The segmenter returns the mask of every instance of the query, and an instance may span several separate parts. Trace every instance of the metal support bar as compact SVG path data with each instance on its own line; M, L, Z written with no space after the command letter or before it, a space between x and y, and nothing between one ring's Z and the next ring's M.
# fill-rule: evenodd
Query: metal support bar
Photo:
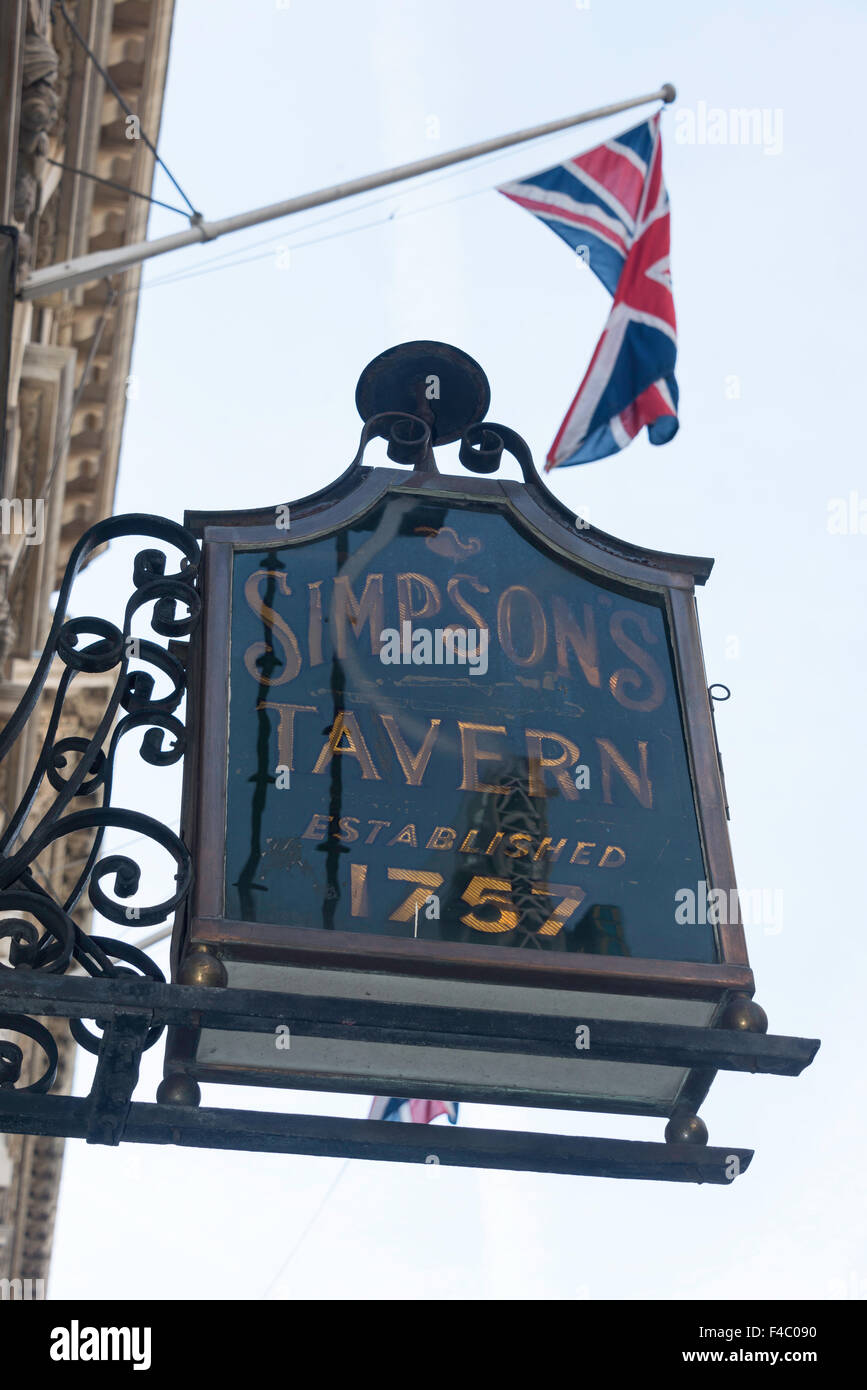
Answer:
M136 978L94 979L18 973L0 975L0 1007L30 1014L109 1019L144 1010L151 1023L239 1032L272 1032L281 1023L303 1036L558 1057L567 1057L796 1076L814 1059L820 1041L753 1032L595 1019L577 1012L572 1018L305 995L286 995L271 991L210 988L164 984ZM576 1053L575 1025L588 1025L589 1048Z
M672 84L666 84L657 91L476 143L439 155L433 156L208 223L196 215L188 229L164 237L85 255L33 271L21 284L20 295L25 300L45 297L77 285L107 278L153 257L199 242L212 241L221 236L396 183L656 101L671 103L677 95Z
M118 1145L123 1137L133 1093L137 1084L142 1050L148 1035L150 1020L146 1014L118 1014L108 1022L100 1044L97 1067L89 1097L90 1111L87 1133L87 1143Z
M565 1136L509 1131L451 1128L328 1117L132 1103L122 1136L128 1142L417 1163L438 1163L445 1166L542 1172L585 1176L727 1185L750 1165L753 1150ZM0 1127L10 1132L87 1138L90 1124L89 1100L71 1097L32 1097L0 1091Z

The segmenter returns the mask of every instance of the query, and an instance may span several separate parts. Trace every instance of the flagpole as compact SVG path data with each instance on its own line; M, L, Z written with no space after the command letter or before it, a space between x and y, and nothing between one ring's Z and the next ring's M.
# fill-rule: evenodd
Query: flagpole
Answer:
M74 258L34 271L24 279L19 289L19 297L25 300L42 299L77 285L92 283L124 271L147 260L195 243L212 241L222 236L402 181L631 109L654 101L673 102L677 93L670 83L654 92L596 108L589 111L465 146L453 151L409 163L209 223L198 214L191 218L189 228L175 234Z

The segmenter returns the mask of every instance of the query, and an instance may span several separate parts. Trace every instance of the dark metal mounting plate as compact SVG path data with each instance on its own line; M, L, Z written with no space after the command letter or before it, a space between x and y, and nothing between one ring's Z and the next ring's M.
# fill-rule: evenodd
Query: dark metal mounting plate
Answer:
M490 404L490 386L482 367L466 353L448 344L432 341L418 341L396 345L372 360L360 375L356 391L356 405L364 421L385 412L400 412L417 416L431 426L433 445L447 444L460 438L470 426L485 417Z

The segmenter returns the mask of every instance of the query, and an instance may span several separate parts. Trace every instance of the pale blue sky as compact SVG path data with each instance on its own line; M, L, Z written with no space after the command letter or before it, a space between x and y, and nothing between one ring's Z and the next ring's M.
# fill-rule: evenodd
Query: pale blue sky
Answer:
M680 346L681 432L670 446L652 450L642 438L618 457L553 475L553 490L604 530L648 547L717 557L699 603L709 680L729 683L734 697L716 713L732 811L731 835L740 886L784 891L783 931L748 933L751 958L772 1031L822 1037L818 1060L799 1080L721 1075L703 1111L713 1143L756 1147L752 1169L729 1189L353 1163L273 1291L276 1297L475 1298L820 1298L867 1293L863 1214L863 1031L865 582L867 534L829 534L829 501L867 491L858 412L863 394L863 181L859 178L865 24L855 3L644 4L639 0L438 1L178 0L160 151L198 206L212 218L675 82L679 99L662 120ZM639 111L428 180L152 262L145 273L116 509L182 516L184 507L251 507L291 500L337 477L356 450L355 380L367 361L388 346L414 337L451 340L479 359L492 381L492 415L523 433L541 462L587 363L609 308L606 292L555 236L489 189L585 149L642 118ZM57 1297L262 1297L332 1181L341 1161L137 1147L106 1148L68 1145L50 1293ZM659 1140L662 1121L464 1106L462 1122ZM709 108L761 107L777 122L780 150L678 141L701 101ZM126 592L129 551L118 545L83 577L75 608L115 616ZM125 759L116 799L173 818L178 778ZM316 1097L212 1088L210 1103L328 1110ZM159 1059L149 1054L138 1097L153 1098ZM156 210L150 235L178 229L181 219ZM167 285L158 280L220 264L224 269ZM338 1113L364 1114L363 1098L340 1098Z

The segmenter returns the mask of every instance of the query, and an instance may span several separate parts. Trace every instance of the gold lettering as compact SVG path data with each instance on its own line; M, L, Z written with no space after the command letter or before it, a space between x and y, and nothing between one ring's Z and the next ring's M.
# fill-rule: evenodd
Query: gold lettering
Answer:
M573 885L549 883L544 885L534 884L531 890L533 894L548 897L558 895L563 899L552 915L538 928L539 936L557 936L570 916L578 909L586 896L585 890Z
M474 907L479 905L488 910L484 919L475 913L468 913L461 917L461 922L471 928L480 932L497 934L514 930L518 926L519 915L512 904L510 896L511 886L508 880L483 876L474 876L462 894L462 899ZM496 907L496 918L491 920L490 907Z
M278 744L278 763L294 771L294 734L295 714L301 712L318 712L316 707L288 704L281 702L259 701L255 709L275 709L278 714L277 738Z
M578 842L574 852L570 859L570 864L577 864L589 865L589 849L596 847L596 842ZM583 853L587 857L581 857Z
M384 613L383 575L371 573L367 576L361 600L357 601L348 576L338 576L334 581L333 603L335 642L338 657L343 658L347 652L346 620L351 624L354 637L359 638L364 623L368 623L371 654L378 654L380 649L380 635L385 626Z
M409 921L416 915L432 892L442 884L443 876L433 871L412 870L389 867L387 873L388 879L419 884L389 917L389 921Z
M355 917L368 915L368 891L367 880L368 866L364 864L357 864L353 863L350 867L351 915Z
M626 861L626 853L621 847L614 845L608 845L602 857L599 862L598 867L605 867L620 868ZM609 860L609 856L614 852L620 855L619 861L613 862Z
M514 664L525 667L537 664L544 655L547 643L547 625L543 609L536 595L527 587L520 585L514 585L504 591L499 600L497 612L498 635L501 648ZM528 655L520 656L515 648L512 638L512 609L515 595L520 595L529 603L533 643L532 647Z
M634 698L626 692L630 689L635 690L643 684L641 676L631 668L622 668L610 676L610 688L615 699L624 707L633 710L646 712L654 710L661 705L665 695L665 679L659 667L650 655L628 637L624 631L624 624L628 621L637 625L645 642L656 643L656 638L644 615L624 610L617 610L611 615L610 624L611 635L617 647L639 667L651 681L650 691L642 698Z
M545 857L551 862L556 862L567 842L565 838L560 840L554 848L552 837L545 837L540 843L538 849L533 857L534 863Z
M600 687L599 657L593 609L589 603L583 604L584 630L579 626L566 601L560 595L552 598L558 674L566 676L570 675L569 646L576 655L582 671L589 684L595 687Z
M402 624L407 621L411 623L414 618L428 618L439 612L441 607L441 597L437 585L423 574L411 572L397 574L398 607L402 633ZM416 584L422 591L421 607L416 607L414 601L414 588Z
M600 754L601 777L604 803L612 804L611 769L616 770L640 804L648 809L652 808L653 797L652 786L648 773L648 743L642 740L636 741L639 754L639 772L631 768L622 755L610 740L596 738Z
M389 847L399 843L406 844L414 848L418 847L415 826L413 823L409 823L394 837L388 843Z
M384 822L376 820L368 820L368 824L374 827L363 843L368 844L373 843L382 829L390 826L391 822Z
M336 716L328 737L313 769L314 774L322 773L330 763L335 754L354 756L358 760L363 780L381 780L365 742L356 716L348 711L340 711ZM341 747L341 739L345 739L346 743Z
M430 720L430 725L418 753L413 757L399 728L396 717L390 714L381 714L380 716L394 748L408 785L413 786L420 786L429 762L438 733L438 729L441 722L439 718Z
M436 826L429 839L426 846L427 849L447 850L451 849L456 838L456 831L450 827Z
M494 793L504 793L508 788L478 781L478 762L483 760L502 761L502 754L478 748L477 736L482 733L506 734L506 726L492 726L458 721L462 748L463 776L458 789Z
M250 675L259 683L266 686L282 685L295 678L302 667L302 657L297 639L293 631L279 614L264 602L264 597L259 594L259 581L264 578L268 580L277 580L284 595L291 596L292 591L287 582L287 575L280 571L257 570L246 581L244 587L245 598L254 615L265 623L267 634L272 637L275 631L279 634L284 651L285 666L282 673L272 678L257 668L256 662L264 656L272 655L279 662L273 647L269 643L259 642L251 644L244 654L244 665Z
M544 769L552 771L562 794L567 799L574 800L580 797L574 781L566 769L578 763L581 751L571 740L553 732L527 729L525 733L528 752L529 780L529 793L533 796L547 797L549 793L545 786ZM561 750L559 757L545 758L542 749L543 739L558 744Z
M458 588L459 583L464 581L471 585L477 592L486 594L490 592L489 587L483 584L473 576L466 574L458 574L449 579L447 585L447 591L454 604L465 616L471 620L471 624L479 629L488 630L488 624L479 612L463 597Z
M508 840L508 844L513 845L512 849L506 847L503 852L508 856L516 858L523 857L527 855L532 844L532 837L528 834L521 832L509 835ZM527 841L526 845L518 845L517 841Z
M330 817L326 815L318 814L314 814L307 828L303 834L302 838L318 839L327 834L329 825Z

